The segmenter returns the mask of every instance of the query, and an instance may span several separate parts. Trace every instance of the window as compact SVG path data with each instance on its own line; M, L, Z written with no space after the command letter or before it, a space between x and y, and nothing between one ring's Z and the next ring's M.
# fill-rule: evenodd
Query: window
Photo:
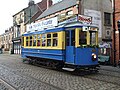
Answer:
M106 13L105 11L104 16L104 24L107 25L111 25L111 14L110 13Z
M36 46L36 35L34 35L33 38L33 46Z
M31 35L30 38L30 46L32 46L32 41L33 43L32 37Z
M37 35L37 46L41 46L40 42L41 40L41 35Z
M51 46L51 34L47 34L47 46Z
M95 45L96 43L96 33L94 31L90 31L90 43L91 45Z
M83 44L87 44L87 38L86 40L87 34L87 32L85 31L80 31L79 36L79 45Z
M30 38L26 37L26 46L28 46L28 39Z
M46 35L44 33L42 36L42 46L45 46L46 44Z
M66 46L69 46L69 40L70 38L69 31L66 31Z
M69 11L65 14L69 15L73 15L73 11L71 11L73 10Z
M58 35L59 34L55 33L53 35L53 45L51 46L55 46L53 47L58 46Z
M66 13L63 13L59 14L60 18L62 18L66 16Z

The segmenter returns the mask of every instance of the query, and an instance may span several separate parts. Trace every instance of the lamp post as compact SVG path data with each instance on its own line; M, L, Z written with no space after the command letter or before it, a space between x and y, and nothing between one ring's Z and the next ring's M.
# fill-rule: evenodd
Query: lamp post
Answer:
M114 43L113 41L114 45L113 44L114 48L114 67L116 67L116 46L115 48L116 44L115 34L116 28L116 24L115 20L116 22L115 17L115 0L113 0L113 37L114 41L113 39Z

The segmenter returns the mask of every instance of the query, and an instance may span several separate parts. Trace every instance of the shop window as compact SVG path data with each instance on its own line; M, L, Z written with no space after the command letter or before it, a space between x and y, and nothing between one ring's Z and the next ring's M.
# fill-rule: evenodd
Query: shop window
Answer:
M33 38L33 46L36 46L36 35L34 35Z
M26 37L26 46L28 46L28 37Z
M30 38L30 46L32 46L32 41L33 43L32 37L31 35Z
M40 36L42 35L37 35L37 46L41 46L40 41L41 41L41 37Z
M86 44L87 44L87 38L86 40L87 35L87 32L85 31L80 31L79 36L79 45Z
M47 34L47 46L51 46L51 34Z
M44 33L42 36L42 46L46 46L46 35Z
M59 34L55 33L53 35L53 47L58 46L58 35Z

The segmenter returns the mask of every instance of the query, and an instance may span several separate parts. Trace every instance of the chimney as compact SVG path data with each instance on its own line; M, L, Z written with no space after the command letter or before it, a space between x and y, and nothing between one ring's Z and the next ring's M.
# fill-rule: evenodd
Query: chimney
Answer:
M53 1L51 0L47 0L47 10L51 5L52 7Z
M31 6L35 4L34 0L29 0L28 6Z

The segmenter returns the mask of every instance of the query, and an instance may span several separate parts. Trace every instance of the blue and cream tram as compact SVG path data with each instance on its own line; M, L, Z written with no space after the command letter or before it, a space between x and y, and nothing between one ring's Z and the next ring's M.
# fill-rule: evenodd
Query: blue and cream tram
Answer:
M98 28L93 26L87 26L76 24L71 24L64 26L51 29L47 29L43 31L41 31L29 32L22 35L22 58L29 58L27 59L31 62L36 62L48 65L49 66L57 67L62 68L72 68L76 69L83 68L91 68L95 69L98 65Z

